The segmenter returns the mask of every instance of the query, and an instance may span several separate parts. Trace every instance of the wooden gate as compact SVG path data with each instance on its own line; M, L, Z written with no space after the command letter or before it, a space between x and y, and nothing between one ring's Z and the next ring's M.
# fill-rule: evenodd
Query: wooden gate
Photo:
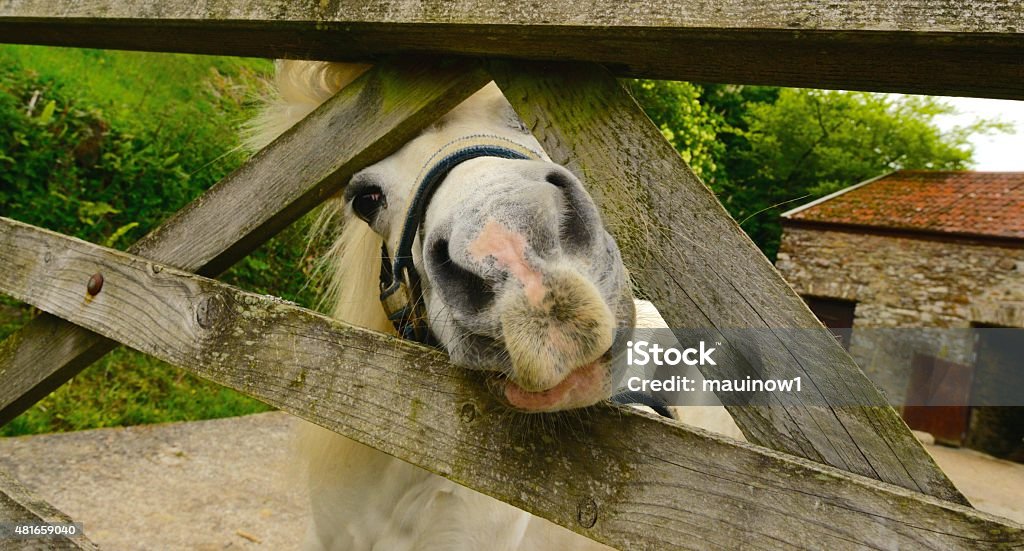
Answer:
M477 0L429 0L414 3L262 0L0 0L0 39L7 42L231 55L374 61L375 67L124 253L0 217L0 291L46 311L0 345L0 423L8 421L118 344L127 345L607 544L625 549L722 548L1018 548L1024 545L1024 527L972 509L883 398L614 79L627 76L1024 99L1024 6L997 0L816 1L678 0L514 3ZM818 328L814 342L795 345L765 330L760 342L728 342L734 356L718 364L716 377L744 378L756 364L765 378L804 378L804 399L779 398L763 406L729 408L751 446L608 406L597 407L573 442L525 441L521 447L503 445L515 436L477 380L437 351L343 324L280 300L248 293L211 279L345 185L354 171L380 160L493 78L553 160L568 167L587 185L621 246L627 267L672 327L701 329L720 342L727 328ZM4 519L44 518L49 513L9 488L0 506ZM105 276L101 293L89 294L86 284L96 272ZM71 539L68 546L91 546L85 539Z

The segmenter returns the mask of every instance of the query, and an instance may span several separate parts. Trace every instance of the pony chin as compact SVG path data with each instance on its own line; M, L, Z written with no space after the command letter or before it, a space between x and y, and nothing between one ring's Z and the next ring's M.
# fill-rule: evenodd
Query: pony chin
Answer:
M515 409L534 412L558 410L589 406L610 396L610 371L609 352L614 341L615 317L593 284L572 270L563 268L549 271L544 278L543 294L538 301L518 289L504 293L498 304L505 344L513 365L499 394Z
M526 413L545 413L580 408L590 406L609 397L611 389L609 361L601 359L577 368L555 386L543 391L527 391L512 381L499 379L491 386L499 393L506 403L513 408Z

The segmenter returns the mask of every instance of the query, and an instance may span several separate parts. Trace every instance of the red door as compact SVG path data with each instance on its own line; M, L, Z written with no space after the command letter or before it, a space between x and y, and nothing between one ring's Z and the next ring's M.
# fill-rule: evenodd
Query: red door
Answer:
M967 433L969 411L968 407L973 375L973 367L950 362L931 356L915 353L912 363L910 380L902 413L903 418L912 429L924 431L932 434L937 442L958 446L962 444Z
M851 335L855 314L856 303L852 301L828 298L808 296L802 296L811 311L815 314L825 327L829 328L844 348L848 350L850 345Z

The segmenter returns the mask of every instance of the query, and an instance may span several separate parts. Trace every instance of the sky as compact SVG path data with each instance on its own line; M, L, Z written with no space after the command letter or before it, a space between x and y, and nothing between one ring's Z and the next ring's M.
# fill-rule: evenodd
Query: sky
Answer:
M935 122L944 131L956 126L965 126L980 118L992 119L997 118L1005 122L1012 123L1015 127L1015 133L1007 134L997 134L988 136L976 135L970 139L975 148L974 159L977 164L973 169L980 171L1024 171L1024 101L1000 100L972 98L944 97L942 99L953 105L960 114L954 115L944 115L936 118Z

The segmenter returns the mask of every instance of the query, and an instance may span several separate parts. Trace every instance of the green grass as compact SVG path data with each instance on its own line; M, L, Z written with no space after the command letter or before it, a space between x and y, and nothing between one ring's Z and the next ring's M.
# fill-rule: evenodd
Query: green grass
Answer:
M213 121L230 123L221 127L223 137L228 141L234 141L238 125L245 120L247 113L242 106L260 92L256 81L271 74L273 64L268 60L260 59L86 49L0 45L0 62L18 64L25 70L44 75L49 79L74 85L76 97L86 103L100 106L111 124L143 125L152 129L175 119L186 124L198 117L212 117ZM224 110L225 104L234 104L237 108Z
M267 60L149 53L0 45L0 214L116 248L125 248L243 162L247 156L239 149L238 128L250 115L273 65ZM115 426L224 417L269 410L269 406L132 350L119 347L1 429L3 436ZM311 304L313 289L306 288L308 261L303 256L302 227L288 229L227 273L222 280L253 291L278 294L301 304ZM34 316L32 308L0 296L0 339L7 336Z

